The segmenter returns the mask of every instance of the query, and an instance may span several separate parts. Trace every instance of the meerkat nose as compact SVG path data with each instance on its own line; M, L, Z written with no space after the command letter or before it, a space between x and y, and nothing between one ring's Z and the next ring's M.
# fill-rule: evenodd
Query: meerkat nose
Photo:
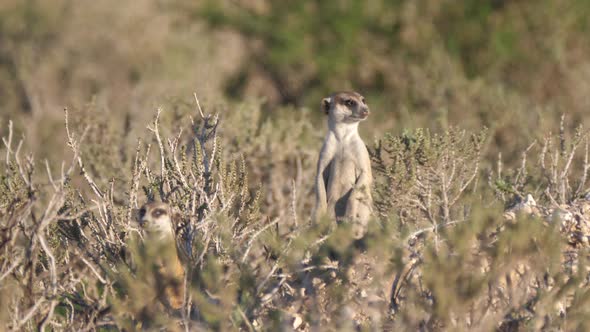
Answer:
M368 109L363 109L361 112L362 115L364 116L368 116L370 114L370 110Z

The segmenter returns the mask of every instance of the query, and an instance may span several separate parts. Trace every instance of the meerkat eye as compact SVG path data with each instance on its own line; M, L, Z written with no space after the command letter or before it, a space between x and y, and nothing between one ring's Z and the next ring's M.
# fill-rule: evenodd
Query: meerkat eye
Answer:
M145 208L141 208L138 212L139 219L141 219L145 216L146 212L146 209Z
M355 101L351 99L347 99L346 101L345 99L345 105L349 107L353 107L356 106L356 101Z
M160 217L160 216L165 214L165 211L161 209L156 209L156 211L155 209L153 213L152 211L152 217L156 218Z

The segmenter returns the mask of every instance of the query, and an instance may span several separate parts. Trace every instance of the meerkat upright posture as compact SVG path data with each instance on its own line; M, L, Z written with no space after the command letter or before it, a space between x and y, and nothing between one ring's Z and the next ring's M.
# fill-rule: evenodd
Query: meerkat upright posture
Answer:
M322 214L326 214L339 222L345 220L352 222L355 237L359 238L363 236L372 211L372 199L371 194L372 174L369 153L358 132L358 124L367 118L370 112L363 96L355 92L340 92L323 99L321 107L324 113L328 115L328 131L321 150L317 167L316 185L316 204L312 219L317 220Z
M144 243L147 245L156 245L158 250L173 250L173 254L164 255L165 259L157 259L156 261L159 267L159 273L164 282L161 291L160 297L164 304L174 309L180 309L183 303L183 294L182 287L185 270L184 266L188 261L188 255L178 245L176 239L177 233L183 229L183 225L179 213L174 213L168 204L160 202L149 202L142 206L139 212L138 219L140 226L145 232Z

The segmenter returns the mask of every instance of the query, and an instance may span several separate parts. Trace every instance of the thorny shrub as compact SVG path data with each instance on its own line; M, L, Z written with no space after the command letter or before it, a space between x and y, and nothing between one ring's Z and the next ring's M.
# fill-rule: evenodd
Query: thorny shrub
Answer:
M588 166L588 135L581 128L570 139L564 129L523 151L521 167L504 171L499 157L496 170L482 169L487 132L469 133L456 127L440 134L421 129L381 138L371 149L375 178L375 219L365 237L355 241L347 224L332 230L328 220L311 225L307 215L312 202L313 154L308 137L318 139L303 118L276 120L263 118L257 105L244 105L250 112L204 112L198 104L168 127L163 125L167 111L159 109L147 132L148 136L130 149L124 127L121 132L105 120L72 119L72 112L65 111L66 146L71 150L71 159L59 165L40 163L22 151L22 140L15 139L10 122L2 153L0 197L0 322L12 330L126 330L145 329L192 330L242 330L311 329L318 326L334 329L512 330L519 328L555 330L586 329L587 275L586 263L588 238L585 189ZM177 254L135 239L141 234L135 222L135 209L150 200L164 201L180 214L185 227L176 239L189 254L184 281L161 277L156 261ZM158 301L158 293L168 284L182 285L184 300L181 310L171 310ZM519 212L530 196L540 201L527 207L535 212ZM506 218L505 208L515 199L520 209L508 208L514 218Z
M421 130L397 136L387 136L376 144L373 154L375 167L381 177L376 186L377 198L376 206L382 222L395 221L399 241L394 261L396 273L391 292L392 327L407 329L496 330L511 331L523 328L534 330L587 330L586 312L580 304L588 300L587 248L590 222L590 197L587 192L588 152L588 132L580 128L569 138L562 118L558 135L547 134L540 144L534 142L523 152L520 167L503 172L501 154L498 158L496 170L479 170L481 150L485 145L485 131L470 135L459 129L452 129L440 136Z

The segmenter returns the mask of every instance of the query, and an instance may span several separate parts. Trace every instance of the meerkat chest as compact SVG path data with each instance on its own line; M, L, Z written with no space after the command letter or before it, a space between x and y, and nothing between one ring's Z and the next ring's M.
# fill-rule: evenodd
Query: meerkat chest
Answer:
M335 167L356 168L357 164L358 154L350 149L344 148L339 148L336 152L332 160L332 166Z
M356 178L358 173L356 163L354 159L349 153L345 153L335 156L330 165L330 172L332 180L337 180L342 183L349 183L354 184Z
M341 184L352 186L360 172L360 158L362 158L362 153L356 144L345 143L347 144L339 144L336 149L330 164L330 173L333 180L335 180Z
M338 142L333 159L334 161L342 163L353 163L356 167L360 167L359 162L364 158L367 153L366 148L364 144L360 138L357 138L346 141Z

